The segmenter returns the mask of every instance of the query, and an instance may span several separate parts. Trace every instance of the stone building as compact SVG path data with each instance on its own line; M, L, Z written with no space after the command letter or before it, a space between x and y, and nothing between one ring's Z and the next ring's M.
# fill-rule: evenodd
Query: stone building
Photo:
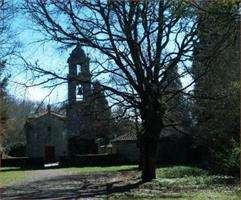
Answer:
M129 162L133 162L138 163L140 150L139 149L137 145L137 139L136 134L132 133L127 133L125 134L120 136L112 140L112 152L113 154L117 154L125 161Z
M25 125L26 141L26 156L32 158L44 158L45 163L48 163L60 160L60 156L66 156L68 152L67 143L66 121L66 117L53 112L50 110L50 106L48 106L48 110L45 112L28 118Z
M58 160L60 156L70 156L76 154L81 154L98 153L98 146L96 141L102 141L103 144L107 144L110 139L110 121L111 113L103 89L98 81L93 81L92 83L89 64L90 59L85 54L80 45L77 45L70 55L68 61L69 69L69 73L67 77L68 81L68 104L66 108L66 117L53 112L52 112L48 106L48 111L33 117L28 118L25 126L25 130L27 141L27 157L38 158L36 157L43 158L48 162Z
M161 132L159 139L159 144L157 155L157 164L180 164L187 163L189 159L190 145L189 138L181 133L175 130L170 128L166 128ZM135 133L126 133L112 140L111 144L112 144L112 154L118 154L121 159L126 162L134 163L138 163L139 161L140 149L138 145L138 141Z
M68 103L66 111L67 119L67 130L69 138L69 146L70 154L80 154L97 153L98 148L96 142L96 138L103 138L107 141L109 140L110 132L110 118L111 114L103 89L98 81L93 81L91 76L89 64L90 60L83 50L79 44L78 44L74 50L73 50L68 59L69 70L68 79Z

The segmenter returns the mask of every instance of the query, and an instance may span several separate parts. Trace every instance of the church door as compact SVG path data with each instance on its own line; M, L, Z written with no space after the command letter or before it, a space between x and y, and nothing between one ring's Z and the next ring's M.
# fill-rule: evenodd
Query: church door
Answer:
M45 148L45 163L51 163L55 162L55 147L50 145L46 145Z

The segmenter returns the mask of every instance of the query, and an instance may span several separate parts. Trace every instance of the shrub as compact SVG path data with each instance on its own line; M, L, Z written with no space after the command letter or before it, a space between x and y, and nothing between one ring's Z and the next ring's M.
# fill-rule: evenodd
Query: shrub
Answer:
M216 154L216 159L214 163L215 167L214 165L213 171L223 174L225 174L239 176L240 168L240 148L238 142L235 142L233 139L231 142L231 147L229 148L225 148L221 151L217 153Z
M209 173L206 171L195 167L181 166L174 166L176 167L163 168L158 171L158 175L159 177L172 178L182 178L188 176L201 176L206 175Z
M26 156L26 146L20 143L17 143L10 147L10 149L8 153L9 156L16 157L22 157Z

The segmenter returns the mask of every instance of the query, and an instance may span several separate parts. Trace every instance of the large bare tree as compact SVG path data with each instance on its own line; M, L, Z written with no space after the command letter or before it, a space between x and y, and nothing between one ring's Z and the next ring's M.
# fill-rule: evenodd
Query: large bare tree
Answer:
M96 54L96 66L99 66L97 74L106 73L110 73L113 79L111 84L102 84L108 91L116 96L132 108L138 109L144 131L141 135L142 163L142 177L143 181L149 181L156 177L156 160L159 135L164 128L174 123L173 119L166 119L167 105L170 100L181 93L185 93L186 89L192 85L200 77L197 77L184 87L174 90L169 86L178 79L182 78L189 75L192 58L192 52L197 40L197 20L194 14L195 10L199 5L193 1L176 0L130 1L70 0L25 0L24 8L30 15L37 26L35 27L44 34L46 40L55 41L67 46L79 43L84 47L95 50ZM49 75L53 75L57 78L64 79L63 77L59 77L53 72L36 69ZM168 78L175 68L178 68L176 77Z

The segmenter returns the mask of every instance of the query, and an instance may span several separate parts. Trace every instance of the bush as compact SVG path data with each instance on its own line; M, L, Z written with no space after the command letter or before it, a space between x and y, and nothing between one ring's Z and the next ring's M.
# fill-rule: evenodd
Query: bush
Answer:
M206 171L195 167L181 166L176 166L174 167L163 168L159 170L158 171L158 177L173 178L182 178L187 176L191 176L195 177L196 176L201 176L206 175L209 173Z
M233 175L235 176L239 176L240 170L240 148L238 142L235 142L233 139L231 142L231 147L229 148L224 148L222 152L216 153L216 159L214 163L215 167L214 166L213 171L223 174Z
M16 157L22 157L26 156L26 146L20 143L17 143L10 147L10 149L8 153L9 156Z

